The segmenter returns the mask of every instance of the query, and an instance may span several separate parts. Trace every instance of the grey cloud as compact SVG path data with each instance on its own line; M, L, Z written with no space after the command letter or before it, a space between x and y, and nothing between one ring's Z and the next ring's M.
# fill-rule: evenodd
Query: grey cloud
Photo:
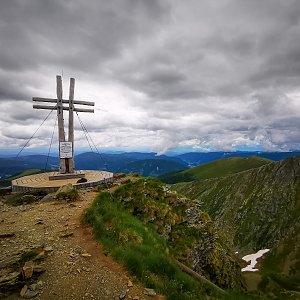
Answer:
M107 112L96 111L94 116L82 118L98 143L108 147L138 145L161 151L180 145L189 144L199 148L232 149L237 145L261 145L267 149L285 149L298 147L300 143L297 132L300 109L293 95L299 95L300 69L300 48L298 44L300 36L300 3L296 0L287 1L273 0L180 1L138 0L93 1L85 2L77 0L64 1L36 0L2 0L0 5L0 103L2 128L15 124L9 132L0 131L1 147L18 144L45 118L46 112L32 110L30 101L33 96L54 97L55 75L63 69L65 73L80 79L75 95L91 95ZM53 118L38 135L32 145L46 145L53 126ZM77 132L78 145L85 145L84 134ZM101 100L107 97L107 102Z
M276 89L269 91L263 91L253 96L255 100L254 105L254 112L258 115L265 117L276 117L280 118L287 115L292 116L295 114L299 113L299 111L291 99L285 95L280 93Z
M19 82L14 81L14 82L7 80L3 81L0 81L0 100L24 100L25 97L26 99L26 90L20 86Z
M146 26L156 20L160 20L167 11L167 7L158 1L118 1L89 1L88 5L81 1L71 1L67 2L57 1L44 1L30 0L25 3L21 1L10 1L6 0L1 2L1 15L2 24L0 33L4 40L1 51L1 66L7 70L17 70L49 64L57 64L73 69L80 68L85 70L97 68L103 61L118 54L126 44L139 36L143 32L149 32L154 26Z

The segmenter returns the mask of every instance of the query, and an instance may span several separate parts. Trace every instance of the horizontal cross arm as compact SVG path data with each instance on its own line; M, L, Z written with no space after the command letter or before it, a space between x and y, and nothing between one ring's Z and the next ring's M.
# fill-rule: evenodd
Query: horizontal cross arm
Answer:
M57 110L57 106L52 106L38 105L33 105L33 109L44 109L53 110Z
M53 106L39 105L33 105L33 108L36 109L54 110L57 110L57 106ZM88 109L78 108L74 108L74 111L77 112L85 112L94 113L94 109ZM69 110L69 108L67 107L63 107L63 110Z
M88 109L78 108L74 108L74 111L77 112L83 112L94 113L94 109ZM64 107L64 110L68 110L69 109Z
M46 98L34 97L31 99L35 102L42 102L53 103L57 103L57 99ZM74 100L73 99L73 103L76 104L82 105L93 106L95 105L95 103L90 101ZM62 100L62 103L69 103L69 100Z

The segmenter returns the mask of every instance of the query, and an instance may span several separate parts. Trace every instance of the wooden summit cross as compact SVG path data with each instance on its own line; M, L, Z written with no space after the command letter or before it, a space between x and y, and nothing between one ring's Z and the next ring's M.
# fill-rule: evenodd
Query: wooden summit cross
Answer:
M73 112L85 112L94 113L93 109L74 108L74 104L85 105L90 106L94 106L94 102L74 100L74 94L75 80L74 78L70 78L69 100L63 100L62 85L62 79L60 75L56 76L57 88L57 99L42 98L36 97L32 98L33 101L38 102L56 103L56 106L37 105L33 105L33 108L36 109L57 110L58 125L59 143L59 151L60 163L59 174L74 174L74 125ZM68 138L68 142L66 139L64 129L64 125L63 110L69 110L69 119ZM64 106L63 104L68 104L68 106Z

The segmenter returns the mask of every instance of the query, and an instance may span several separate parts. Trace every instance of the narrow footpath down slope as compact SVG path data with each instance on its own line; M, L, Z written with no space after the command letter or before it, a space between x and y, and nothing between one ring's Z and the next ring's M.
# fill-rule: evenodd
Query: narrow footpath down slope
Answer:
M8 206L0 198L0 278L3 278L5 262L12 258L26 249L33 248L47 249L46 254L39 264L46 270L35 282L40 281L41 288L38 294L34 299L49 300L66 299L163 299L162 296L151 297L146 295L144 289L134 278L130 278L127 272L109 256L107 256L102 248L93 238L92 232L89 226L82 224L81 217L84 210L90 206L96 195L94 191L82 191L80 201L70 203L58 201L31 204L19 206ZM21 286L14 293L3 299L20 299Z

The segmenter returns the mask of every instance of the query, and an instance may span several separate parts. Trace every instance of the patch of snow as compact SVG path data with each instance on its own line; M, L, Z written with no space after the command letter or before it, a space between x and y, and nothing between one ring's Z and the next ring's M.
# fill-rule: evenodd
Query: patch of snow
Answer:
M256 267L257 259L261 257L271 249L263 249L265 250L260 250L256 253L247 255L242 258L244 260L247 262L251 261L250 262L250 264L241 270L242 272L247 271L253 272L258 271L258 269L254 269L255 265Z

